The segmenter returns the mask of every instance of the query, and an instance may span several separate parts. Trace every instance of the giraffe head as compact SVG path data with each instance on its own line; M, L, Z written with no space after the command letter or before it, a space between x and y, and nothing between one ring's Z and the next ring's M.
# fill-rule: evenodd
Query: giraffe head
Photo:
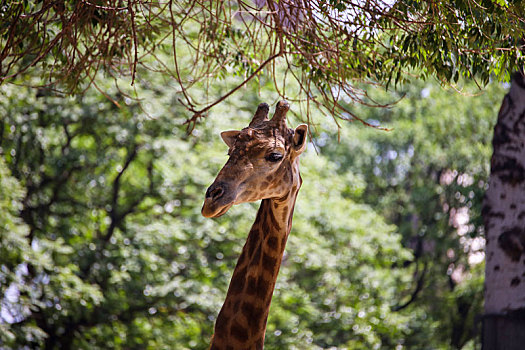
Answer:
M297 158L304 150L306 146L307 125L303 124L294 129L289 129L286 125L285 115L289 108L288 102L280 101L276 107L275 113L270 121L267 117L270 107L265 103L260 104L249 126L241 130L226 131L221 133L221 137L229 148L228 154L229 158L206 193L205 201L202 210L202 215L206 217L218 217L224 214L232 205L247 202L268 198L281 198L286 196L294 186L300 186L300 179Z

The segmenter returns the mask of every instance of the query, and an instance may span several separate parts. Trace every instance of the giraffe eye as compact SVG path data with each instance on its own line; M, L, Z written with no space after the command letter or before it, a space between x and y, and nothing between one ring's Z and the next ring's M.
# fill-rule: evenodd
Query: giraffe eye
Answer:
M270 153L270 154L266 156L266 160L270 161L271 162L275 162L280 161L283 157L283 155L279 153Z

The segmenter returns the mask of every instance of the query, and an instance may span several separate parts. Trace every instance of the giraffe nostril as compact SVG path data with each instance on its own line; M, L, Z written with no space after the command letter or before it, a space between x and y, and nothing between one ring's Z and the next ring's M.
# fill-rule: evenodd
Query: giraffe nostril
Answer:
M206 198L211 198L211 199L215 200L219 198L224 195L224 190L222 186L213 186L213 185L209 187L206 193Z
M210 196L214 199L216 199L222 196L224 192L222 188L217 188L213 190L212 190L210 194Z

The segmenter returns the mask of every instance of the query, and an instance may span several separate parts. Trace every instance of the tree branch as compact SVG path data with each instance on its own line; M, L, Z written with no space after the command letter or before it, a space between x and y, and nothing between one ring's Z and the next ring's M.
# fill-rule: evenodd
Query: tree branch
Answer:
M423 262L423 270L421 274L417 280L416 286L410 297L406 302L402 304L397 306L393 306L391 309L396 312L402 310L407 307L416 300L417 297L419 293L422 289L424 285L424 281L428 266L428 262L424 261L426 262ZM417 270L416 273L417 275Z

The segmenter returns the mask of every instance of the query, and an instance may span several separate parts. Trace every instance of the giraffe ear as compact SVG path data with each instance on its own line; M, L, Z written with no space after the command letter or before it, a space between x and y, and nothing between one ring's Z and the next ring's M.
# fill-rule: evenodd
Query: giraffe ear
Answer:
M295 152L300 153L299 154L303 152L306 147L307 141L307 136L308 126L305 124L301 124L294 130L293 141L293 147L295 151Z
M231 148L233 145L237 137L240 133L240 131L236 130L231 130L229 131L225 131L221 133L221 137L228 147Z

